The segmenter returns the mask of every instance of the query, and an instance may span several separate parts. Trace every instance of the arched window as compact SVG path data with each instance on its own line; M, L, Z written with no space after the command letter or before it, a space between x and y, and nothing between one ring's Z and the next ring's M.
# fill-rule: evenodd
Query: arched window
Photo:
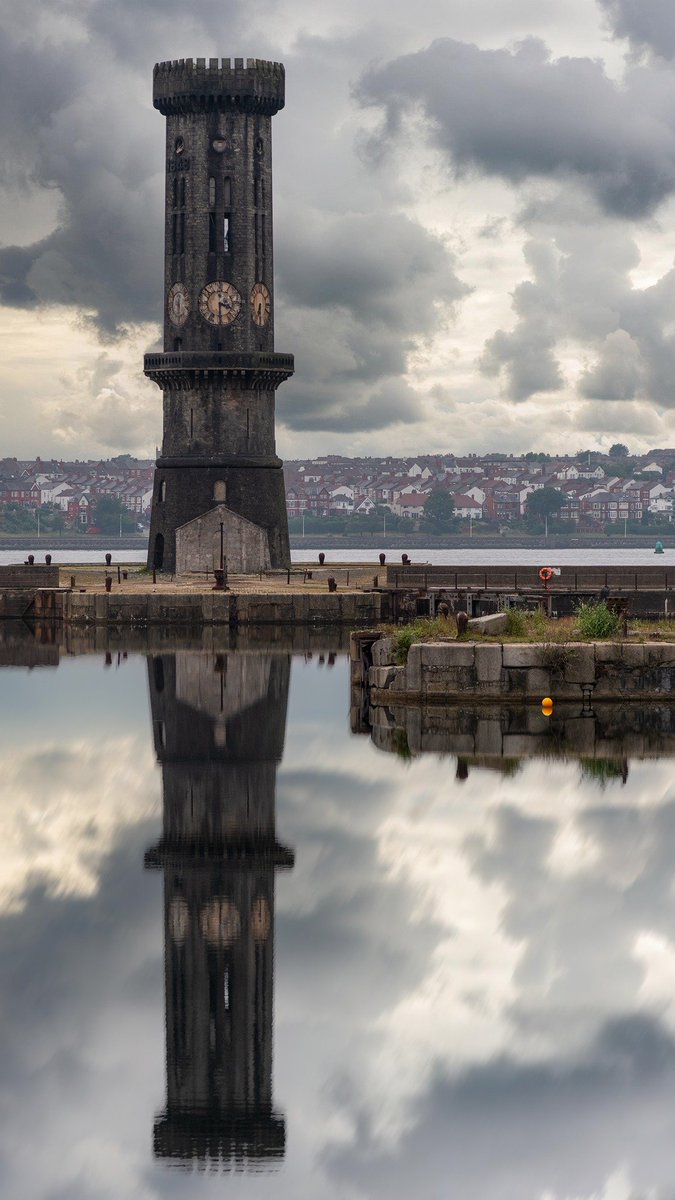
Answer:
M164 502L166 498L166 480L161 480L159 487L159 491L158 498L159 502ZM159 534L158 538L162 536Z

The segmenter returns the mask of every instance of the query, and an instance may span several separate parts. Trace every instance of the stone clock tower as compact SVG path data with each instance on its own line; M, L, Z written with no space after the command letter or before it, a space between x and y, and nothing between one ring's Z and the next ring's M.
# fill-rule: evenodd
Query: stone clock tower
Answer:
M293 356L274 352L271 118L284 105L285 77L283 64L252 59L185 59L157 64L154 69L153 103L166 119L164 353L145 355L145 374L163 389L163 444L156 466L148 566L172 572L204 571L220 565L221 539L229 570L246 573L287 565L290 559L282 464L275 451L275 390L293 371Z

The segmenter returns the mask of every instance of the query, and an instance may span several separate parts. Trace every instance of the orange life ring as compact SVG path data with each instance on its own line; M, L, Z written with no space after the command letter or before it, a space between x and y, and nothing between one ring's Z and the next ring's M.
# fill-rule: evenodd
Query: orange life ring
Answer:
M552 568L548 567L542 567L539 571L539 577L542 582L547 583L553 576L554 572Z

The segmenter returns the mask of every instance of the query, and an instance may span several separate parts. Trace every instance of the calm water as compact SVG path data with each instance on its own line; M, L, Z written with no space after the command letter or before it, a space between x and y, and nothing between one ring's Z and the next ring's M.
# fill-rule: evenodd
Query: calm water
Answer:
M0 671L2 971L0 1039L2 1200L147 1200L154 1197L253 1200L672 1200L675 1175L675 788L672 759L619 761L599 769L549 756L500 765L473 763L465 779L450 754L391 753L350 732L347 662L259 651L207 654L68 658L56 667Z
M554 565L574 564L579 565L666 565L675 559L675 549L666 547L664 555L655 556L653 549L638 548L622 549L610 545L600 548L586 549L543 550L539 549L417 550L409 552L413 562L428 562L440 565L506 565L511 566L550 563ZM105 552L87 550L53 550L53 563L105 563ZM326 553L326 564L346 562L377 562L378 550L331 550ZM43 562L44 552L33 545L24 550L0 551L0 566L24 561L28 553L35 553L37 562ZM146 552L138 550L123 550L116 552L112 541L113 562L133 563L146 561ZM292 562L317 562L321 547L309 547L291 551ZM400 564L402 551L389 549L386 560L392 565Z

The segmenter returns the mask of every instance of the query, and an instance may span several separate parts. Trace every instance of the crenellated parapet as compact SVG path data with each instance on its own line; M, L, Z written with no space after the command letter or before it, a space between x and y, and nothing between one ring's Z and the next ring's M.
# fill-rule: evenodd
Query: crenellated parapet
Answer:
M153 106L164 115L192 112L223 111L239 111L273 115L285 106L285 70L282 63L258 59L228 58L187 58L155 64L153 76Z

